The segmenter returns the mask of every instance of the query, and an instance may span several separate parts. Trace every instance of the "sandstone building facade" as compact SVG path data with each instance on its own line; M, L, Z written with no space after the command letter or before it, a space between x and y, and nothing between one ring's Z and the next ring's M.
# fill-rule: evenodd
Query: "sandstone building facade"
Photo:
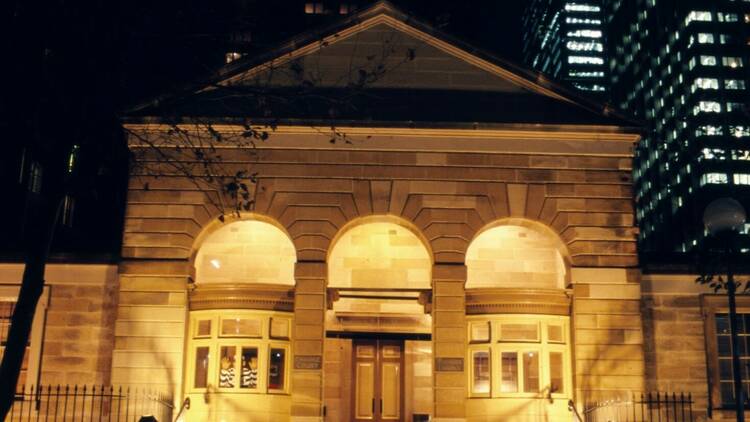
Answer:
M256 143L251 160L240 147L222 146L222 156L231 171L250 165L259 179L249 188L253 203L249 210L225 216L215 205L221 196L176 173L135 170L129 188L121 263L117 265L51 266L44 321L37 326L28 378L43 383L94 383L156 387L192 404L184 420L407 421L430 417L436 421L513 421L570 420L569 400L580 410L588 403L654 388L695 392L697 409L710 407L701 301L709 300L683 276L642 276L638 267L632 203L631 161L639 133L629 122L558 88L540 76L479 53L406 16L387 3L379 3L321 32L301 37L260 60L238 60L222 71L211 88L142 108L126 120L130 149L148 153L148 143L175 137L175 128L196 136L209 127L227 137L241 132L254 109L233 100L215 101L221 86L289 88L300 75L328 93L351 83L377 54L388 70L367 83L368 115L337 115L306 109L276 118L268 140ZM18 265L0 266L0 282L18 283ZM163 165L155 156L145 166ZM164 118L180 114L181 123Z

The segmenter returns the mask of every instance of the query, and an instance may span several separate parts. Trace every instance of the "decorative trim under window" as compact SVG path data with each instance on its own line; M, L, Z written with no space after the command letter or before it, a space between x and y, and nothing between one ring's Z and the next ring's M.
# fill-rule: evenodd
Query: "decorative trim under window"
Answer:
M480 289L466 289L466 313L470 315L491 314L537 314L570 316L571 291L567 290L543 289L519 289L497 288L484 288Z
M250 309L284 311L293 311L294 301L294 289L286 285L258 284L229 285L221 284L199 284L189 291L189 302L190 310L235 309Z

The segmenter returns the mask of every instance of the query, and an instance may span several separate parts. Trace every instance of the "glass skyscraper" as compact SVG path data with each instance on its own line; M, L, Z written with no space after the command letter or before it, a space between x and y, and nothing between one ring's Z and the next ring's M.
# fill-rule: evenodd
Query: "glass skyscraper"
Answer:
M523 13L523 60L534 69L545 73L555 79L579 90L588 92L600 97L604 95L607 86L605 49L601 0L568 1L554 0L530 0Z
M646 131L637 151L634 165L635 197L639 227L639 244L642 254L654 256L666 252L690 252L700 245L705 236L701 217L706 204L717 197L727 196L734 197L750 210L750 114L748 110L748 58L750 54L750 0L603 0L603 6L610 55L607 70L611 76L611 95L613 104L646 123Z

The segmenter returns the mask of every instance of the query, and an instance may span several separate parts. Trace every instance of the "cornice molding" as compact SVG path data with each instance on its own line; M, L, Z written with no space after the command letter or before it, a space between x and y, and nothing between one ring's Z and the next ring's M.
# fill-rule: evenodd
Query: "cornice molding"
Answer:
M220 284L196 285L189 291L189 310L230 309L243 309L270 310L292 312L294 308L294 287L254 283L239 285Z
M570 315L572 291L568 290L538 289L512 289L483 288L466 290L466 315L495 314L532 314L561 315L566 316Z

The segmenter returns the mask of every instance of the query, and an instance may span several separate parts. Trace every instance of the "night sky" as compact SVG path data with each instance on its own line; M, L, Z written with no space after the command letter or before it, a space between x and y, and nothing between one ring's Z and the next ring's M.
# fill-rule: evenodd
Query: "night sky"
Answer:
M108 253L115 257L119 252L127 177L128 154L120 127L121 117L133 106L156 96L178 92L201 80L223 64L225 53L242 47L249 55L266 51L294 36L341 19L338 14L312 16L304 14L304 0L263 1L259 0L89 0L71 1L49 0L9 0L0 4L0 45L5 53L0 71L5 87L0 97L0 122L5 150L0 159L0 180L11 185L7 191L23 205L25 186L17 182L25 151L32 151L36 160L43 163L48 175L61 172L72 145L81 146L76 173L77 221L72 228L64 228L56 235L53 250L80 253ZM521 15L524 0L483 0L462 2L453 0L392 0L397 7L436 28L494 55L520 63ZM25 209L20 206L0 208L0 219L16 222L0 240L0 256L15 256L24 231ZM59 189L67 179L47 176L45 189ZM243 41L243 34L249 34L249 42Z

